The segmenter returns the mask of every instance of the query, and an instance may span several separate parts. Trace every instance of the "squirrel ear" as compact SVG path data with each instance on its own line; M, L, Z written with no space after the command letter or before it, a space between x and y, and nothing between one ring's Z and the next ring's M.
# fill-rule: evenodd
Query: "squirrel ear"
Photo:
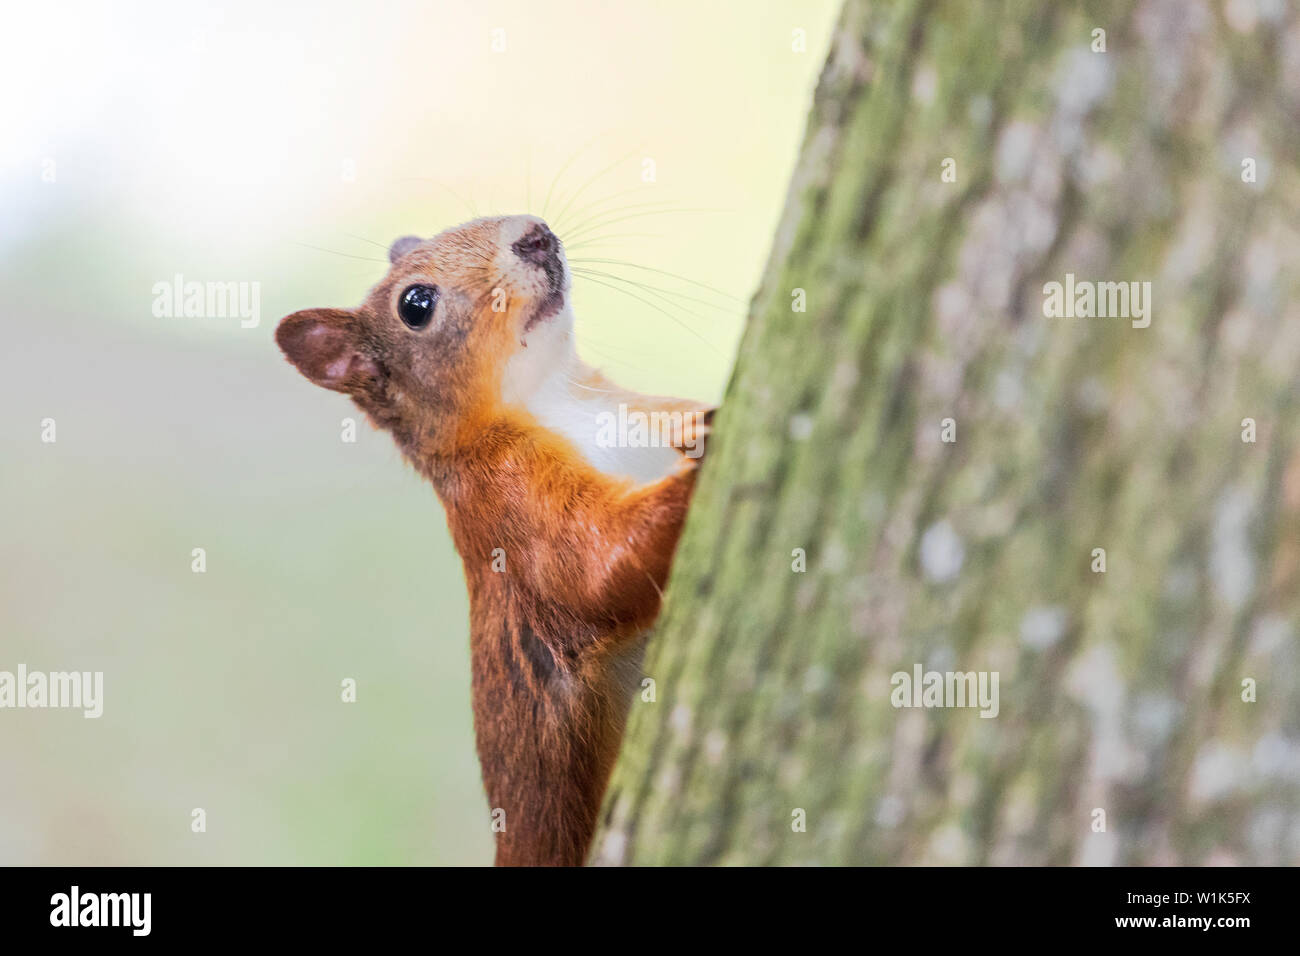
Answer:
M420 237L410 235L397 238L390 247L388 255L391 263L396 263L397 260L413 249L424 241Z
M280 321L275 334L277 343L287 358L307 379L320 386L353 395L371 391L381 378L379 363L363 349L355 315L349 311L334 309L310 309L291 314Z

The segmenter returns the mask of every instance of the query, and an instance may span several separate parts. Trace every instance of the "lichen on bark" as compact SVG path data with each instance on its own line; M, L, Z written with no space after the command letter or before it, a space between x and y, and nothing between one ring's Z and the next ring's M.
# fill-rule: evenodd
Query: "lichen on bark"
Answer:
M848 0L832 43L764 280L755 300L644 671L656 681L657 701L635 703L592 862L692 864L915 863L1294 863L1300 860L1300 675L1296 632L1300 575L1300 174L1300 18L1288 4L1174 2L1054 4L870 3ZM925 669L999 672L1000 714L987 720L971 709L897 709L890 703L891 674ZM1137 329L1125 318L1045 318L1043 286L1069 273L1082 280L1151 282L1151 326ZM1244 679L1257 680L1257 701L1242 701ZM1256 422L1256 442L1242 441L1245 418ZM944 159L954 160L955 183L941 179ZM956 441L940 440L944 419L952 419ZM806 551L806 572L793 570L795 549Z

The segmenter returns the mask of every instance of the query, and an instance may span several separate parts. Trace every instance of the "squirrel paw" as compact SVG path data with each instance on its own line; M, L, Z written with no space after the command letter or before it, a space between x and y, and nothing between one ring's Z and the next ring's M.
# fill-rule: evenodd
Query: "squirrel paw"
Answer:
M707 438L710 434L712 421L716 408L692 411L683 415L682 427L674 436L674 446L680 450L685 458L697 464L704 456Z

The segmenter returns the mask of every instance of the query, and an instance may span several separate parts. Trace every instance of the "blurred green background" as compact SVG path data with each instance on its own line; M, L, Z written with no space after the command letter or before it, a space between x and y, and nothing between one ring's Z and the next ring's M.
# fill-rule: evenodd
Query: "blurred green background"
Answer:
M746 303L764 261L837 5L831 1L696 4L687 1L625 7L588 3L324 3L295 12L253 4L32 4L10 11L0 45L0 307L5 361L1 385L0 669L104 671L104 715L95 721L69 710L0 710L0 864L477 864L491 861L491 833L471 737L465 584L435 496L400 459L389 438L360 422L354 445L341 441L341 419L360 416L345 399L310 386L282 360L270 337L280 316L307 306L353 306L383 273L386 244L401 233L430 234L477 214L545 211L577 256L621 260L574 287L580 352L627 387L717 400L725 384ZM243 329L238 318L155 318L152 286L180 274L188 281L259 282L260 324ZM340 681L357 680L358 702L341 703ZM191 573L194 547L207 549L207 573ZM42 419L56 419L57 443L41 443ZM207 833L190 832L194 807L207 811Z

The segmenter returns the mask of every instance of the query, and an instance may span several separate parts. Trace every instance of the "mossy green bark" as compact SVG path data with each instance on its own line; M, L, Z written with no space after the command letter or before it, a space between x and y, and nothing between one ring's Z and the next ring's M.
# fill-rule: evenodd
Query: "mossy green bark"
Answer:
M765 280L757 295L645 667L658 699L635 704L591 862L646 864L1300 863L1300 598L1300 173L1300 18L1287 5L1182 3L849 3L832 43ZM918 664L937 671L998 671L1001 711L894 708L890 676ZM1151 327L1120 318L1045 318L1044 283L1078 280L1152 282ZM945 418L955 421L956 441L940 440ZM1243 701L1244 680L1257 680L1257 700ZM1245 418L1256 422L1257 441L1242 441ZM955 183L941 179L945 158L955 160Z

